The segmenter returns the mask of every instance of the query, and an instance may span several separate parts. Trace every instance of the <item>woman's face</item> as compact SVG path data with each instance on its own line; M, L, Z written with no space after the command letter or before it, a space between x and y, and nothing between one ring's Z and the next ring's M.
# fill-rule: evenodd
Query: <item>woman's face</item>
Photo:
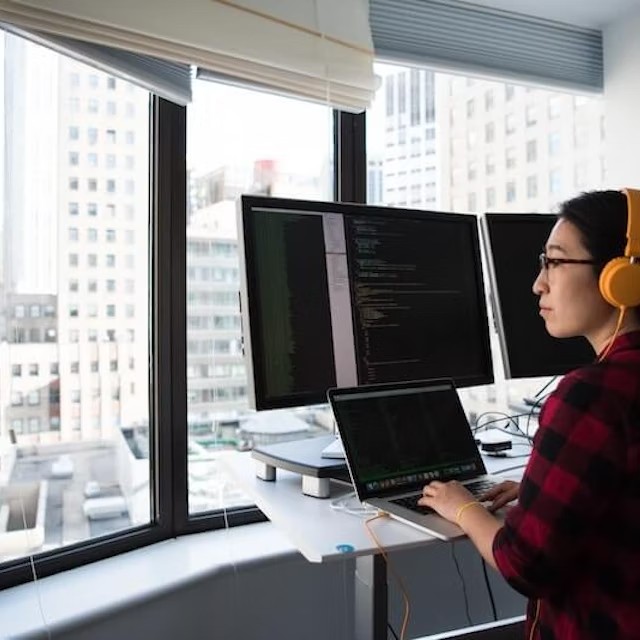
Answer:
M539 296L540 315L544 320L548 334L558 338L584 336L590 341L595 350L599 351L601 344L610 337L612 322L615 326L617 310L606 302L600 294L597 278L591 264L555 264L541 269L533 285L533 292ZM546 243L545 252L548 258L581 259L589 260L591 257L583 245L578 229L570 222L560 219L553 228Z

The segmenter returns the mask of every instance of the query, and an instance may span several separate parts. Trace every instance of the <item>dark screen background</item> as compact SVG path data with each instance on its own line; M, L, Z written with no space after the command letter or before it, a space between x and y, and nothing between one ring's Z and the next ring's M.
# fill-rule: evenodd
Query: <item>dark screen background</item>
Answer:
M503 339L506 345L505 360L508 376L512 378L558 375L563 374L579 366L593 361L594 355L589 343L583 338L556 339L547 333L543 319L539 316L538 297L533 294L532 285L538 274L538 256L542 252L549 234L556 221L556 216L539 214L486 214L485 218L490 248L493 258L494 272L503 330Z

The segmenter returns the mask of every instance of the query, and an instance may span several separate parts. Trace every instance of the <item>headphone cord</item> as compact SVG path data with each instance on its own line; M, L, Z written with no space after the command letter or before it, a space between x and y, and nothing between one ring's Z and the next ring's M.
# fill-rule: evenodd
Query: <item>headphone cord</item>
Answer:
M616 339L622 326L626 311L626 307L622 306L621 305L618 319L614 333L612 337L603 351L597 358L597 362L602 362L608 354Z

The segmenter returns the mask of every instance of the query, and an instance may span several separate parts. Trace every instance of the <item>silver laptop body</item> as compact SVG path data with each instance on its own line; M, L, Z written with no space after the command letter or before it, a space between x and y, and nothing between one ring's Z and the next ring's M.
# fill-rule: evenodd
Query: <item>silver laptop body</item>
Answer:
M399 520L444 540L450 540L466 535L459 527L435 513L422 514L398 503L402 499L420 494L424 486L433 480L447 481L455 479L466 485L473 485L479 495L488 485L501 481L487 474L453 381L447 379L432 380L329 389L328 396L343 444L348 467L355 490L360 501L379 509Z

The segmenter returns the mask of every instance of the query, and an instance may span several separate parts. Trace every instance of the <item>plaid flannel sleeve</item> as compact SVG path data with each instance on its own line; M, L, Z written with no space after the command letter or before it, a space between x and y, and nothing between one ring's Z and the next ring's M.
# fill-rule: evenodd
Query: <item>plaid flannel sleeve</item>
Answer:
M514 588L528 597L545 597L566 588L579 574L581 555L584 551L583 532L595 530L593 525L606 509L608 501L620 482L624 461L623 448L611 425L611 407L606 404L603 381L585 371L568 374L545 404L540 416L540 426L535 439L534 448L521 483L518 501L508 514L504 526L494 538L493 552L499 570Z

